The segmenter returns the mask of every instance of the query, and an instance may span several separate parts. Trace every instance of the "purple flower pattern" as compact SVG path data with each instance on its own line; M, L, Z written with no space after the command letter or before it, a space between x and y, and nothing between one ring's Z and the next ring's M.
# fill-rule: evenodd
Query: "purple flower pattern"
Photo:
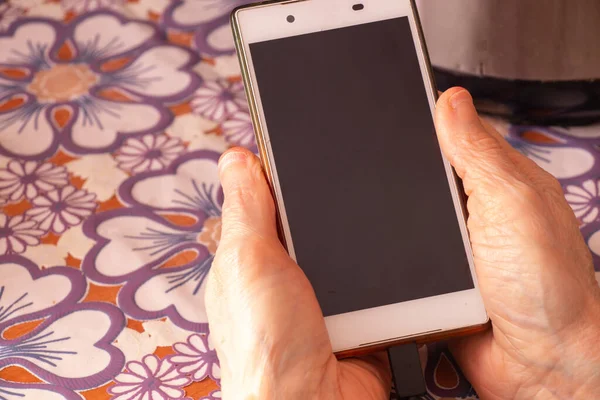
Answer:
M11 254L21 254L30 246L34 246L40 243L40 238L45 232L38 228L36 222L26 218L22 215L17 215L12 218L0 213L0 255Z
M208 335L194 334L188 337L186 343L177 343L172 346L176 353L169 358L172 363L176 365L180 373L191 376L194 381L203 381L207 376L220 383L221 373L216 352L209 339Z
M166 29L174 29L185 32L192 32L194 36L193 46L201 53L214 57L234 53L233 37L229 25L229 15L236 6L251 2L247 0L174 0L165 11L161 21Z
M207 241L205 236L214 237L215 229L221 229L215 218L220 216L223 197L217 175L218 152L198 151L179 156L167 169L138 174L125 181L118 192L120 197L129 207L94 215L84 223L84 233L96 242L83 261L82 268L89 279L105 284L124 284L118 296L120 306L130 316L137 319L153 319L167 317L179 327L192 331L205 333L207 329L206 316L203 304L204 283L214 257L209 248L215 240ZM177 259L177 264L169 268L160 268L165 264ZM194 222L185 225L178 222L183 218Z
M195 93L191 103L194 113L198 114L208 119L218 122L222 121L229 116L241 110L247 110L247 104L242 82L231 82L227 80L220 80L216 81L203 83Z
M134 173L157 170L165 168L183 152L185 148L182 142L178 139L169 137L164 135L146 135L140 138L132 138L127 140L119 150L115 158L118 162L119 168Z
M160 36L155 26L146 22L126 19L110 11L100 11L83 15L66 26L49 19L21 19L14 23L9 31L0 35L0 64L11 65L11 73L0 78L0 97L3 105L0 109L0 153L23 158L42 158L53 154L60 145L74 153L82 154L114 151L127 136L159 131L170 124L173 117L163 103L183 100L192 93L202 80L189 69L198 62L198 57L188 49L160 42Z
M81 400L81 397L73 391L65 388L59 385L45 384L33 383L35 384L28 384L14 383L7 381L0 380L0 395L2 400L18 400L27 399L27 395L34 399L55 400Z
M216 356L205 335L192 333L186 341L174 344L175 353L162 361L151 355L127 364L142 374L123 371L124 357L112 344L126 322L121 311L108 303L81 302L90 281L119 286L118 305L130 318L139 320L165 318L190 332L208 332L202 303L203 283L219 241L221 192L216 175L216 154L200 150L186 155L183 143L162 133L174 118L169 106L190 100L193 113L218 124L227 143L257 150L240 82L211 78L205 83L192 69L200 58L189 50L165 41L165 32L193 36L192 48L203 56L216 57L215 65L225 64L234 47L227 20L230 10L246 0L172 0L158 20L162 31L153 23L130 19L105 9L126 9L124 0L61 0L59 8L78 15L68 23L24 16L29 10L7 3L0 4L0 153L11 157L0 169L0 209L23 201L31 206L24 215L0 214L0 331L25 321L44 321L22 338L0 339L0 346L9 351L0 354L0 366L19 365L45 381L37 385L0 381L0 397L74 400L82 397L75 392L116 380L120 398L183 398L186 383L208 377L217 380L220 374ZM561 180L567 200L580 220L582 232L592 251L596 268L600 272L600 227L598 195L600 127L549 128L530 126L513 126L503 133L512 145ZM68 170L53 158L59 148L70 158L88 154L110 154L118 167L134 176L122 183L117 198L126 206L95 214L97 203L92 189L78 190L69 184ZM61 235L80 224L94 244L83 260L84 275L74 268L52 267L45 270L18 255L38 245L46 234ZM443 345L430 345L428 351L425 373L430 392L422 398L452 397L473 399L477 397ZM108 361L103 364L81 362L96 355ZM74 328L94 326L87 338ZM455 381L438 379L443 371L454 375ZM221 399L218 389L201 400ZM151 390L148 377L160 376Z
M39 393L52 392L62 395L66 399L78 398L70 391L102 385L114 377L124 364L123 354L111 344L125 325L123 315L115 306L105 303L78 303L86 293L86 279L80 271L66 267L54 267L43 270L27 259L19 256L7 255L0 257L0 331L23 322L42 319L42 323L29 332L15 338L0 338L0 370L7 365L19 365L51 385L36 385ZM8 392L15 393L16 398L22 397L23 391L32 394L30 385L14 385L0 380L0 394ZM55 398L48 393L47 398Z
M7 2L0 4L0 32L5 31L9 28L12 23L17 20L17 18L24 14L25 10L20 7L11 4Z
M255 142L254 133L251 117L247 111L239 111L229 116L222 124L223 133L226 139L230 144L247 148L257 154L258 150Z
M24 198L31 199L44 192L67 185L68 181L68 174L65 168L61 166L57 166L50 163L41 163L34 161L23 161L11 160L5 169L0 169L0 197L8 201L16 202Z
M25 215L39 224L36 226L44 231L51 231L55 233L60 234L70 227L78 225L87 217L92 214L97 205L95 201L96 195L85 190L79 190L72 186L65 186L65 187L53 190L37 197L32 200L33 208L26 211Z
M600 203L600 181L590 179L582 183L581 186L573 185L567 185L565 188L565 196L576 216L582 223L586 224L591 223L598 219Z
M222 399L222 397L221 390L213 390L209 395L202 398L199 400L218 400Z
M141 362L133 361L127 363L126 368L127 370L118 375L115 379L116 384L108 389L109 393L113 395L112 400L142 400L151 399L170 400L183 399L186 393L182 388L191 382L190 378L181 375L173 364L167 359L160 359L154 355L148 355L143 358Z
M61 0L61 6L66 10L72 11L78 13L100 9L105 8L112 8L117 9L123 6L126 0Z

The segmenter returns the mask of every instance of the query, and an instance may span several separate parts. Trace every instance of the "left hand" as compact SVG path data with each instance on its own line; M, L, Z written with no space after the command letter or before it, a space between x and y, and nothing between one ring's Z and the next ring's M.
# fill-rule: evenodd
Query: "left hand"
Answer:
M222 375L222 390L224 399L264 400L275 399L308 399L383 400L389 398L391 379L386 353L338 361L334 356L320 307L310 284L303 272L290 257L278 239L274 203L258 159L247 150L237 148L228 151L220 158L219 169L224 195L222 234L220 244L208 278L206 293L206 304L212 338L221 363Z

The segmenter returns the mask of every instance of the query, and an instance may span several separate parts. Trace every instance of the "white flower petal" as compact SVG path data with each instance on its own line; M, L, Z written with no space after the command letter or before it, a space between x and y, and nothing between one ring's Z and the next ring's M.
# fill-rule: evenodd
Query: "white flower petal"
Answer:
M45 231L49 231L53 224L54 220L57 216L50 212L48 212L42 216L38 216L37 220L40 221L38 227L43 230Z
M82 220L82 218L66 210L64 210L60 215L64 220L65 222L71 226L79 224ZM68 209L76 211L76 209L70 208ZM80 211L85 214L85 210ZM90 215L92 211L86 210L89 211Z
M558 179L568 179L580 176L588 172L594 167L595 159L591 152L583 148L569 147L557 147L537 145L528 145L528 157L538 164L541 167Z
M148 40L154 35L155 31L151 25L133 21L127 22L121 22L117 17L110 15L102 14L87 18L75 25L73 37L78 46L87 48L91 51L102 51L102 57L105 59L128 51L139 46Z
M154 160L150 160L150 170L158 170L163 168L163 166L159 160L157 159L152 159Z
M208 0L200 1L186 0L181 3L181 5L173 10L172 18L179 24L184 25L188 25L192 27L195 25L210 21L220 16L228 14L230 11L231 6L229 3L218 0Z
M120 384L135 384L140 383L144 381L144 378L134 374L128 373L125 372L118 375L115 379L116 382Z
M151 400L164 400L164 399L163 395L159 392L155 390L154 389L151 393Z
M231 29L227 24L224 24L219 27L210 33L207 39L207 43L214 48L218 50L225 51L229 50L234 48L234 41Z
M213 378L218 379L222 378L221 377L221 372L219 364L215 363L213 363L212 366L212 374Z
M582 187L593 197L594 197L598 195L598 193L596 190L596 185L594 181L592 180L588 180L584 182L583 181Z
M159 389L169 396L170 399L179 399L184 395L184 391L180 389L178 389L161 385Z
M70 196L76 192L78 190L73 186L66 186L60 190L61 198L64 199L68 198Z
M598 217L599 211L597 207L594 207L582 220L584 221L582 222L588 223L593 222Z
M143 358L143 361L146 366L150 371L151 376L156 376L159 366L159 362L157 357L153 355L148 355Z
M575 212L583 210L586 210L590 208L591 206L588 204L579 204L577 205L571 204L571 207L573 210Z
M0 124L3 128L0 132L0 146L12 153L22 156L37 156L49 150L54 138L54 132L49 120L46 116L46 108L36 109L36 104L27 104L0 115ZM11 49L3 46L3 39L0 37L0 65L3 56L9 54ZM30 42L36 42L39 35L38 31L30 41L29 46L35 46ZM38 24L25 24L28 26ZM39 114L39 118L33 117ZM28 48L26 43L24 48ZM46 25L41 23L38 25Z
M139 400L139 392L142 390L140 386L139 388L132 392L126 392L126 393L111 397L111 400Z
M204 363L201 364L203 364L198 370L194 372L194 379L197 380L203 379L207 374L208 368L208 364Z
M25 194L28 199L31 199L35 197L38 193L37 188L32 184L28 184L25 186L26 188Z
M205 354L208 350L203 339L200 335L196 334L193 334L195 335L190 336L189 341L192 346L199 351Z
M148 374L146 370L142 364L138 362L129 362L131 363L127 364L127 368L130 372L131 373L139 376L143 378L148 378Z
M192 74L178 69L190 61L190 54L186 51L177 47L164 45L165 46L156 46L146 51L134 62L127 67L125 71L142 71L137 73L135 79L128 81L123 81L120 85L133 92L148 96L159 97L167 97L175 95L188 88L192 80ZM142 86L137 84L137 80L146 83ZM159 62L159 60L169 60L169 62Z
M9 236L8 238L9 246L12 250L13 251L17 253L21 253L24 252L25 248L25 244L20 240L19 240L14 236Z
M0 38L0 49L3 49L0 53L0 64L27 64L28 58L32 52L40 49L44 49L43 56L47 57L48 53L54 44L56 37L56 33L54 27L47 23L35 21L23 24L10 36Z
M186 363L193 362L190 364L184 365L179 368L179 371L185 374L197 373L196 372L205 364L204 360L200 359L196 355L195 360L191 358L189 358L183 363ZM194 374L194 379L198 380L197 376ZM192 361L198 360L195 362Z
M27 175L31 175L36 169L38 165L38 163L34 161L26 161L23 166L23 168L26 176Z
M66 229L66 226L61 219L62 218L56 217L58 218L55 218L53 223L52 226L53 231L59 234L63 233Z
M46 196L38 196L32 200L32 204L37 207L47 206L46 207L53 205L52 204L54 203Z
M12 237L19 240L19 242L24 242L17 248L21 249L24 244L31 246L39 244L40 242L39 236L43 235L43 231L39 230L34 230L36 231L27 232L27 234L14 233ZM20 252L24 251L24 247L20 251L15 249L15 251Z
M161 116L160 112L153 106L146 104L120 103L97 98L93 98L94 107L97 107L96 116L98 123L93 123L87 120L84 114L80 113L72 129L72 137L74 142L80 147L92 149L100 149L108 146L114 143L117 137L117 133L127 134L139 132L151 128L159 123ZM135 118L127 118L127 116L135 116Z
M155 148L155 136L151 134L147 135L146 135L141 138L141 141L144 145L147 150Z
M23 196L25 191L25 185L19 185L11 195L10 198L12 201L16 201L20 200Z
M7 226L10 228L17 228L18 230L18 226L22 224L24 220L24 216L22 215L17 215L8 220Z
M13 160L8 163L7 168L8 170L17 175L21 177L25 175L24 164L23 164L18 161L14 160Z
M190 356L195 357L199 354L198 353L194 348L190 346L186 343L177 343L173 345L173 347L176 352L181 354ZM174 362L183 362L181 361L175 361L176 356L177 357L183 357L180 355L174 355L173 358Z
M568 186L567 187L567 191L571 194L577 195L584 198L588 199L592 199L592 195L588 192L584 190L580 187L574 185L570 185Z
M565 197L568 202L572 204L587 204L590 202L591 198L582 196L578 194L567 193L566 195L565 193ZM571 185L569 188L573 189L572 188Z
M140 390L140 384L125 384L117 383L117 384L113 386L110 388L110 392L114 394L119 394L124 393L133 392L137 390ZM119 383L120 379L119 380L115 379ZM116 378L120 378L120 374L119 376Z
M132 171L137 173L142 172L149 170L149 168L151 164L151 160L147 159L143 159L133 169L132 167Z
M181 376L178 370L169 362L168 362L166 367L163 365L160 372L155 375L160 378L162 382L167 382L174 379L178 379Z
M160 365L160 368L155 372L155 376L161 379L161 380L168 379L172 376L173 372L177 377L178 375L177 369L174 366L170 361L171 360L163 360Z

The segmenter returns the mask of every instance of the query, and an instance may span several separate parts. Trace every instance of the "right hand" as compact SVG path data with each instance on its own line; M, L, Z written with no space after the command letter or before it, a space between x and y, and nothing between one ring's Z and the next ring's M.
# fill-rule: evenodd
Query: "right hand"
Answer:
M513 148L490 126L479 119L468 92L460 87L445 91L437 103L436 126L442 150L463 181L468 198L468 223L479 286L493 329L481 334L456 340L450 349L482 399L499 399L600 398L600 289L595 279L591 255L580 233L577 222L556 179Z

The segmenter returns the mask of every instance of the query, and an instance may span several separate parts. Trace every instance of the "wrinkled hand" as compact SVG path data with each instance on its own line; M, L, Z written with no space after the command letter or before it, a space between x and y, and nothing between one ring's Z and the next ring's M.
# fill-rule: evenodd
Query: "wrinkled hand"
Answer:
M452 88L440 98L436 112L436 125L442 149L463 180L468 195L469 227L480 288L494 329L453 343L454 354L483 399L595 398L600 386L600 350L598 346L600 290L595 282L590 256L571 211L556 180L512 148L490 127L480 122L467 91ZM221 362L224 399L388 399L390 378L384 354L338 362L333 355L321 312L310 284L300 269L289 257L277 238L273 201L257 159L247 151L235 149L222 156L220 172L225 197L221 242L208 279L206 302L212 337Z
M494 330L456 341L452 347L453 352L463 370L483 399L550 399L600 398L600 291L595 280L591 256L578 228L577 222L557 181L533 162L514 149L491 127L480 120L473 106L472 99L465 89L453 88L443 94L438 102L436 113L436 128L443 151L462 179L468 197L468 225L480 290Z
M289 256L277 237L274 203L257 158L247 150L233 149L224 154L218 164L224 195L221 241L208 278L206 294L206 304L212 339L221 362L223 398L227 400L291 400L336 399L377 400L389 398L391 378L385 354L374 355L360 359L337 361L334 356L320 308L310 283L300 268Z

